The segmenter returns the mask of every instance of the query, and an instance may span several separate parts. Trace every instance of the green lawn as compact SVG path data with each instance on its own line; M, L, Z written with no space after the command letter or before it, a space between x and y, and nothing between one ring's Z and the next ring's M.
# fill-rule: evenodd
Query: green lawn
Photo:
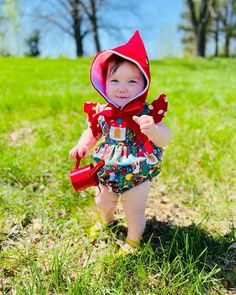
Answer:
M75 163L68 159L68 152L78 140L81 132L87 125L83 107L85 101L102 101L90 84L89 77L90 59L69 60L61 59L0 58L0 294L158 294L229 294L236 286L236 262L229 247L235 240L235 212L236 190L235 159L236 59L169 59L151 62L152 82L148 102L164 91L169 99L169 111L164 121L172 129L173 139L165 151L161 174L153 182L147 213L148 221L140 256L119 256L113 236L104 231L94 243L87 234L90 226L98 220L93 199L94 189L75 194L69 182L69 172ZM119 207L118 217L124 217ZM125 220L120 225L124 231ZM91 161L87 159L84 164Z

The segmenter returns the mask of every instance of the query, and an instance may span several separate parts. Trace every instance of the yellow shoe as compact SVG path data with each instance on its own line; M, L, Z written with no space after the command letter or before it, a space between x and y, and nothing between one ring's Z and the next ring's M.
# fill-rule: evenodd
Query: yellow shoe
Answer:
M124 256L132 254L132 255L136 255L140 253L139 250L139 240L137 241L133 241L126 238L125 239L124 241L120 240L117 242L119 246L120 247L118 251L118 255Z
M113 227L116 227L116 221L113 221L109 223L105 223L101 221L99 221L89 228L88 233L89 237L94 240L98 238L102 233L113 229Z
M126 243L134 248L139 248L140 240L134 241L127 238L125 238L125 241Z
M97 239L102 233L102 232L106 230L106 228L109 224L108 222L107 224L105 223L98 222L96 223L88 229L88 233L89 237L93 240Z

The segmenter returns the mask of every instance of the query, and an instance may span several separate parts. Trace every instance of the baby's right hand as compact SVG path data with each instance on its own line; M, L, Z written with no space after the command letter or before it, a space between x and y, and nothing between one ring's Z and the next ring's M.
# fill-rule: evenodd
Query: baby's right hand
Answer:
M81 145L77 145L71 149L69 153L69 157L71 158L75 158L77 157L77 153L78 154L80 158L86 157L85 158L89 155L88 154L89 150L87 146L85 145L79 146Z

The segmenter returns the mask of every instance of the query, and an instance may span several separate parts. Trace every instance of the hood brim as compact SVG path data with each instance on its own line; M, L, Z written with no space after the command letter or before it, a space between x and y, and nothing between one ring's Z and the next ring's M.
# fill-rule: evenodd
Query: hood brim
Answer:
M149 78L146 73L138 62L131 58L116 52L116 51L112 50L108 50L102 52L97 55L92 64L90 74L90 79L93 86L105 99L107 102L119 107L119 106L109 99L106 94L105 83L102 72L103 72L103 66L108 58L113 54L117 55L125 59L126 60L136 64L142 73L145 79L145 86L144 90L124 105L123 104L122 108L129 103L139 97L146 93L149 88L149 84L150 84Z
M106 61L110 56L114 54L123 58L128 61L132 62L139 68L143 75L146 81L144 90L141 93L134 97L124 105L121 107L123 108L135 100L144 103L146 99L150 85L150 76L149 63L145 47L141 38L139 31L135 31L133 35L128 42L122 45L112 49L100 52L95 57L91 66L90 73L90 79L93 86L98 92L100 94L104 97L107 102L115 106L115 107L119 107L112 101L107 97L106 92L105 85L106 81L104 81L105 78L103 74L104 66L106 65Z

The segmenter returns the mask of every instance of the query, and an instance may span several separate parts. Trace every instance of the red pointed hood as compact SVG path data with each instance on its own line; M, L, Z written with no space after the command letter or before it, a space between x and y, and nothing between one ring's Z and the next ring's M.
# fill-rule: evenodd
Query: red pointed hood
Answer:
M116 54L136 64L139 68L143 74L146 80L145 89L137 96L132 100L122 107L123 108L128 104L134 101L134 100L139 101L143 103L146 99L150 85L150 78L149 63L146 51L142 40L138 31L135 32L129 41L125 44L118 47L100 52L96 55L91 66L90 72L90 76L91 82L94 87L106 100L108 102L114 105L114 103L106 96L105 91L105 82L102 75L103 69L105 62L112 54Z

